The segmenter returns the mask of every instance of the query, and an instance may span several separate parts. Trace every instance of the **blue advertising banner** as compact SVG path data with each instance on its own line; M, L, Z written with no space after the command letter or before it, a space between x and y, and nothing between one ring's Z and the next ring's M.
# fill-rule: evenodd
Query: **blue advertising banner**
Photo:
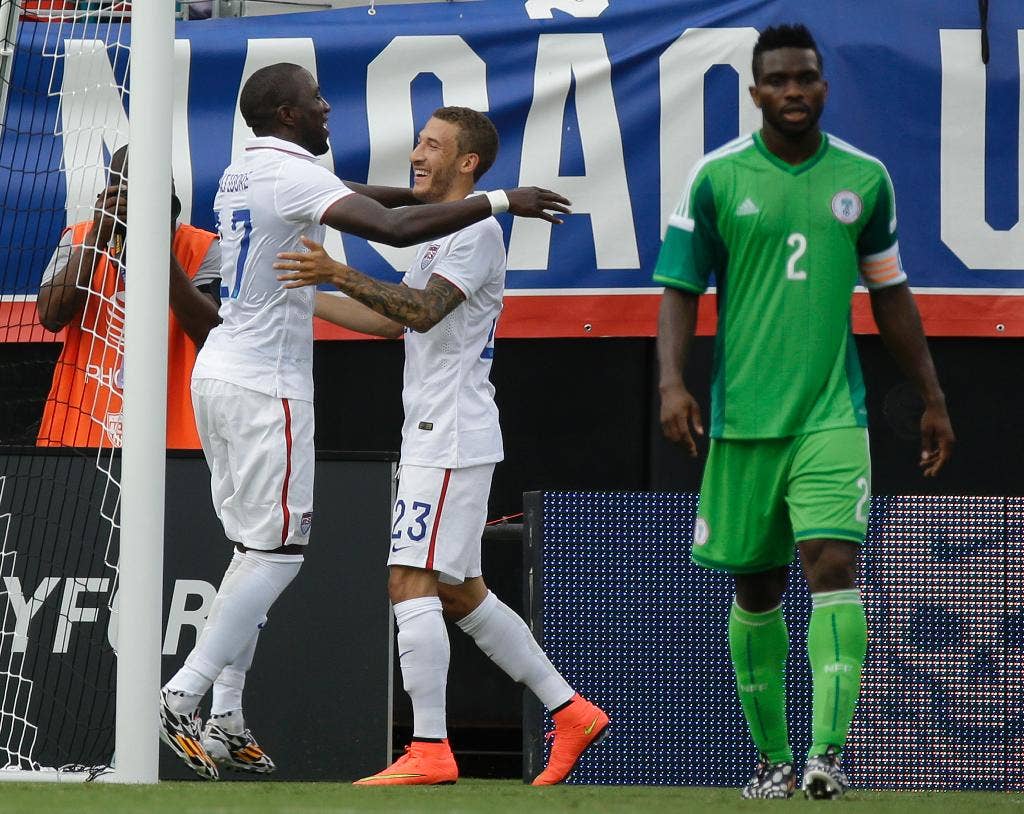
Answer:
M296 62L312 70L330 104L331 150L322 160L342 178L392 185L409 184L408 154L431 111L441 104L462 104L489 112L503 139L498 161L480 183L484 189L537 184L570 196L576 212L561 226L503 216L509 260L507 307L498 336L652 335L659 289L650 283L663 229L693 163L708 150L760 126L760 114L749 99L751 49L761 29L781 22L804 21L818 37L830 90L823 127L886 163L896 188L902 255L930 334L991 336L1024 336L1024 192L1021 74L1024 50L1024 6L994 3L987 25L988 63L982 60L982 31L976 5L969 3L804 4L789 0L478 0L474 2L399 5L263 17L183 22L177 28L174 173L186 220L211 229L215 181L250 133L236 112L240 86L255 69L278 61ZM126 45L129 31L99 24L87 29L100 46L61 40L58 26L23 22L7 102L0 155L6 214L0 226L0 246L9 254L4 299L30 298L63 225L86 217L103 175L88 171L65 181L58 168L92 156L95 165L127 136L127 118L113 100L126 68L123 50L104 42L110 31ZM340 259L384 279L398 280L412 253L334 235L329 248ZM854 304L856 330L873 331L861 293ZM700 328L713 330L710 308ZM95 126L72 130L68 120Z

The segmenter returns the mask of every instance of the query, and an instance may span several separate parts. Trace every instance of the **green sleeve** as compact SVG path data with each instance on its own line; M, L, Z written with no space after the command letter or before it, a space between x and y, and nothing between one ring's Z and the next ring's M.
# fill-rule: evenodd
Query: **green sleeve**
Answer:
M702 294L707 288L711 274L724 267L724 246L718 232L713 190L708 176L698 176L691 188L689 199L685 198L671 218L653 275L654 282L664 285Z
M897 241L894 190L889 176L884 167L879 167L879 180L873 208L858 238L858 254L863 257L880 253L892 247Z

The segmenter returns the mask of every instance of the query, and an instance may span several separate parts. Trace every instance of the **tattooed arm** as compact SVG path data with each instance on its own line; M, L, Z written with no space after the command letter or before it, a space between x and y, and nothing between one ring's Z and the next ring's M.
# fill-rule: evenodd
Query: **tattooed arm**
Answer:
M400 284L383 283L329 257L322 246L306 238L301 238L309 252L279 253L275 268L286 271L277 278L286 283L285 288L293 288L330 282L346 294L381 315L421 333L430 330L465 299L463 292L455 285L439 275L431 275L425 289L416 289Z

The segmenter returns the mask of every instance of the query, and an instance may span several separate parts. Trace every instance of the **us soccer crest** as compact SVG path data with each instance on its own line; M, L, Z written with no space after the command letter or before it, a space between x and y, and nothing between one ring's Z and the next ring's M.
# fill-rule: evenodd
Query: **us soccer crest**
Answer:
M300 533L302 536L306 536L310 533L313 517L313 511L303 513L300 519Z
M848 190L841 190L834 195L831 202L831 208L834 215L840 222L848 225L856 222L862 213L863 205L861 198L855 192Z
M104 428L112 447L119 448L122 446L123 438L123 413L107 413L104 419Z
M440 247L440 244L431 244L427 249L421 261L421 270L424 270L432 263L436 256Z

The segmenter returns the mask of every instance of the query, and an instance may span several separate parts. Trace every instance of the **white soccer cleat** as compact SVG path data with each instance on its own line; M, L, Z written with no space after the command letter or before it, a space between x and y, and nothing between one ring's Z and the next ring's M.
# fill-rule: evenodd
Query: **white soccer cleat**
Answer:
M275 764L259 745L249 729L245 728L239 733L232 733L211 718L206 724L202 734L202 744L206 751L219 766L242 772L264 774L272 772L276 769ZM230 718L234 713L229 714L218 718Z
M198 713L184 714L175 712L168 704L168 697L173 693L166 689L162 689L160 695L160 717L161 721L160 739L169 746L176 755L201 777L214 781L219 780L219 773L216 764L202 745L200 733L201 720Z

